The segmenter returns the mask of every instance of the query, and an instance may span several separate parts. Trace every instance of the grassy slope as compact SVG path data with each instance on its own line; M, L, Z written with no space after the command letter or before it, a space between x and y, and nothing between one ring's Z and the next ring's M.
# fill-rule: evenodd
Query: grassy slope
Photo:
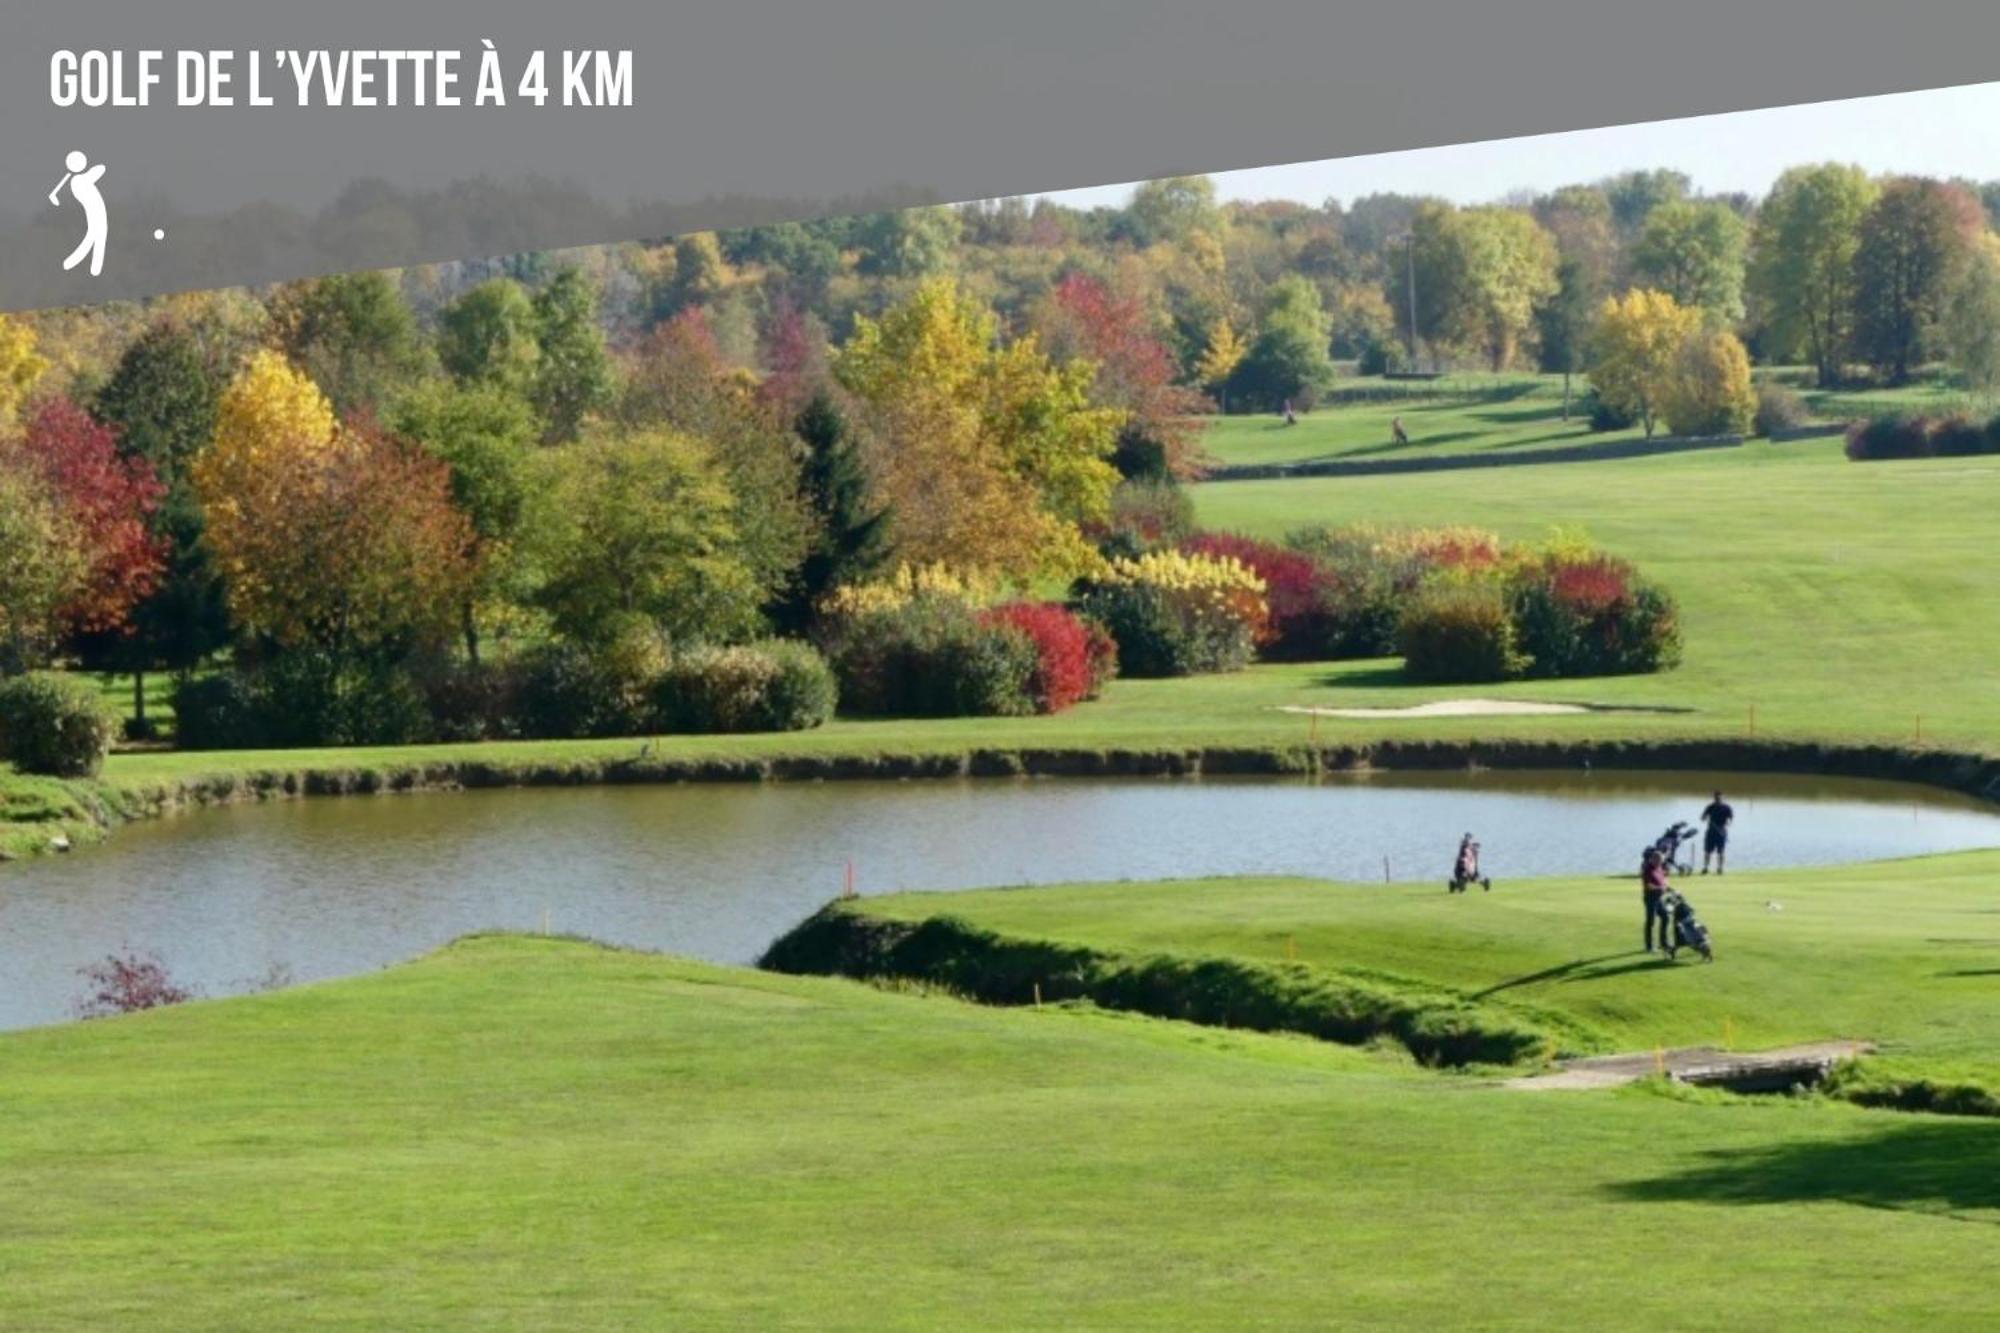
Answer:
M1549 447L1640 436L1638 429L1609 433L1591 433L1586 414L1573 408L1568 422L1563 420L1560 376L1456 376L1447 383L1468 393L1438 399L1331 405L1300 416L1289 428L1278 415L1263 414L1210 417L1202 446L1221 464L1262 464L1536 450ZM1411 440L1408 446L1395 446L1390 423L1400 417ZM1573 388L1579 396L1587 386L1579 377ZM1482 400L1470 394L1482 390L1491 395ZM1362 382L1342 381L1349 388Z
M2000 733L2000 608L1988 580L2000 458L1880 464L1848 464L1834 440L1651 459L1529 468L1502 474L1442 473L1405 477L1219 483L1201 489L1198 509L1205 525L1276 536L1304 522L1484 523L1513 538L1536 538L1554 525L1582 525L1607 548L1634 559L1678 596L1685 612L1686 664L1660 676L1511 686L1508 695L1690 705L1704 712L1681 727L1743 731L1754 703L1760 731L1832 738L1863 736L1909 742L1922 722L1923 739L1981 749ZM1333 692L1363 704L1446 693L1402 688L1376 672L1348 667L1332 673Z
M1349 1323L1710 1327L1716 1321L1980 1327L2000 1314L1987 1263L2000 1204L2000 1135L1991 1124L1778 1103L1679 1102L1649 1092L1540 1098L1454 1082L1351 1050L1073 1011L1003 1011L534 940L485 938L371 978L1 1038L0 1325L48 1329L144 1320L153 1327L710 1326L1181 1325Z
M2000 851L1836 868L1697 878L1682 883L1717 939L1718 964L1668 963L1640 952L1640 904L1632 878L1503 881L1491 894L1447 895L1440 886L1346 886L1296 879L1237 879L899 896L864 900L859 910L908 920L942 912L1007 935L1070 941L1106 950L1279 959L1365 970L1446 986L1493 1001L1557 1010L1579 1018L1616 1050L1733 1042L1744 1049L1839 1037L1876 1040L1886 1054L1950 1069L1971 1065L2000 1076Z

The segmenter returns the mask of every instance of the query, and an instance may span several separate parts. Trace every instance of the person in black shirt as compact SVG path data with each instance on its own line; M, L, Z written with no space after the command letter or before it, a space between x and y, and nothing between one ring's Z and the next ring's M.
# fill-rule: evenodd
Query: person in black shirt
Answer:
M1733 808L1724 801L1722 791L1714 791L1712 801L1702 812L1700 817L1706 828L1702 874L1708 874L1712 860L1716 874L1724 873L1728 835L1734 816Z

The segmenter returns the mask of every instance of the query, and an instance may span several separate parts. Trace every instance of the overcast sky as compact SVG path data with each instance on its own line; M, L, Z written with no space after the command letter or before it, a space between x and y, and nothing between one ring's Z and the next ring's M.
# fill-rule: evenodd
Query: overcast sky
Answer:
M1783 169L1827 159L1855 163L1870 171L2000 180L2000 81L1969 86L1276 166L1210 173L1222 198L1241 200L1291 199L1316 205L1330 197L1346 202L1377 191L1439 196L1461 203L1491 202L1523 187L1537 192L1641 168L1670 167L1687 173L1701 191L1764 193ZM1048 197L1080 207L1121 204L1130 196L1130 183L1052 194Z

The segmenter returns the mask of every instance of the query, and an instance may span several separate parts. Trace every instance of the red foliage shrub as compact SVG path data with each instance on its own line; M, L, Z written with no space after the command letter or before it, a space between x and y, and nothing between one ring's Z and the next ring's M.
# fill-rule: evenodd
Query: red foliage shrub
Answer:
M1553 565L1548 574L1552 593L1559 604L1581 615L1594 616L1607 613L1624 603L1631 595L1632 569L1623 561L1607 555L1595 555L1586 559L1567 561Z
M1087 623L1059 604L1016 602L992 608L982 613L981 622L1009 624L1026 634L1035 647L1036 665L1028 687L1040 713L1056 713L1092 695L1099 683L1093 665L1093 644Z
M1265 582L1270 625L1259 643L1267 656L1307 659L1330 655L1340 589L1330 570L1310 554L1232 533L1201 533L1181 544L1185 553L1235 558Z
M76 1006L79 1016L85 1018L103 1017L183 1003L196 997L194 992L174 982L157 955L142 955L128 949L124 953L108 955L101 961L79 969L79 974L89 983L91 990Z

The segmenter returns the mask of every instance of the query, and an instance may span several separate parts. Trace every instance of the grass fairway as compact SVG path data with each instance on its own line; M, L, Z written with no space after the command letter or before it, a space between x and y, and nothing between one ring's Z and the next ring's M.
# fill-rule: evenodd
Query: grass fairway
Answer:
M902 920L946 913L1007 936L1060 940L1116 953L1218 956L1268 962L1286 959L1446 988L1488 1004L1555 1011L1575 1018L1606 1051L1709 1044L1755 1049L1836 1037L1875 1041L1900 1067L1980 1074L2000 1088L2000 851L1822 869L1682 878L1681 883L1712 930L1720 962L1671 962L1642 953L1640 900L1634 877L1503 881L1492 893L1446 894L1441 885L1352 886L1297 879L1235 879L907 895L864 900L856 910Z
M1440 383L1450 391L1446 396L1337 404L1300 415L1289 428L1276 413L1210 417L1202 448L1224 465L1297 463L1338 459L1415 458L1432 455L1527 451L1557 446L1640 437L1640 429L1595 433L1589 429L1588 414L1573 402L1569 420L1563 420L1561 376L1509 375L1458 375ZM1411 440L1405 447L1394 444L1391 422L1400 417ZM1370 380L1392 390L1414 391L1415 386ZM1572 386L1580 396L1588 386L1579 376Z
M1744 733L1752 705L1763 733L1989 748L2000 731L2000 602L1990 589L2000 457L1859 465L1845 461L1835 440L1633 460L1407 476L1214 483L1197 492L1204 525L1276 537L1305 523L1483 523L1512 538L1535 539L1556 525L1579 526L1671 589L1683 607L1687 650L1680 670L1655 676L1510 686L1508 696L1574 698L1613 703L1679 703L1701 711L1681 725ZM1350 666L1326 672L1327 694L1364 704L1434 697L1442 691L1409 689L1381 670Z
M1065 1009L995 1010L817 979L780 978L544 940L485 938L371 978L0 1038L0 1326L56 1330L144 1320L149 1327L572 1327L1301 1326L1784 1325L1990 1327L2000 1310L1989 1266L2000 1209L2000 1134L1994 1124L1782 1102L1736 1103L1652 1091L1532 1097L1452 1080L1356 1050Z

